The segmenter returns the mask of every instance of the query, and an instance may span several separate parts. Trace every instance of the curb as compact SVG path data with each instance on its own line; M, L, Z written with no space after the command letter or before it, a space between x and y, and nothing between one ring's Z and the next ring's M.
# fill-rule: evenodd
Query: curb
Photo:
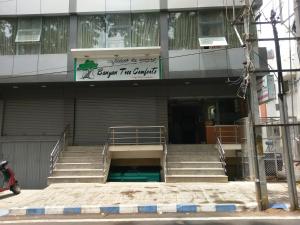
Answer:
M227 213L234 212L253 211L257 210L257 203L239 204L233 204L227 203L225 204L155 204L133 205L105 205L101 206L97 205L90 205L78 207L70 206L60 206L38 207L32 207L12 208L8 210L2 210L2 212L6 212L0 216L22 216L26 215L30 216L37 215L64 215L87 214L128 214L151 213L155 214L172 213L184 213L217 212L223 212ZM280 203L272 203L269 208L278 209L282 209L288 211L290 207L290 204Z
M12 216L31 215L60 215L89 214L128 214L151 213L159 214L168 213L188 213L211 212L232 212L251 211L256 210L257 206L256 204L233 204L227 203L229 204L156 204L134 205L108 205L98 206L100 205L92 206L83 206L73 207L65 206L43 207L34 207L12 208L9 210L7 215Z

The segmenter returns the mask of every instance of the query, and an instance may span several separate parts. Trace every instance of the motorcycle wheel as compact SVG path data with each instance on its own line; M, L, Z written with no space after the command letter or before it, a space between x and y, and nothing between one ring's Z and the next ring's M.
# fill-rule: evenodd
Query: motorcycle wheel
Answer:
M21 192L20 185L19 187L18 183L16 183L12 186L11 186L10 190L16 195L20 193Z

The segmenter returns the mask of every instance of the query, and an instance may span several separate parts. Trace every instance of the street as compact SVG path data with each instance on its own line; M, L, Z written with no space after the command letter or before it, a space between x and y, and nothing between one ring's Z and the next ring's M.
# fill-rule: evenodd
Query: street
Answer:
M265 214L253 213L256 215L241 216L245 214L234 214L236 215L228 214L196 214L186 215L184 214L180 215L176 214L160 215L137 215L136 217L128 216L111 216L95 215L53 216L31 217L7 217L2 220L0 224L43 224L47 225L58 224L89 224L122 225L126 224L135 225L172 225L176 224L193 225L221 225L225 224L236 225L266 225L270 224L275 225L287 224L292 225L300 225L300 217L299 213L284 213L284 217L280 211L277 216L272 216Z

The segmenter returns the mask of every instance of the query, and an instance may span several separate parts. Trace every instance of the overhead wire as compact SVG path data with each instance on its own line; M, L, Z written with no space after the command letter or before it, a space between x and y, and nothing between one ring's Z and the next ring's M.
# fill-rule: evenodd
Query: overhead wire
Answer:
M249 86L250 78L250 72L251 68L255 65L252 62L250 55L251 55L252 45L250 49L249 46L249 42L246 41L245 43L247 43L245 47L246 48L248 48L244 50L249 52L248 53L247 55L245 51L246 61L246 63L244 67L244 71L242 75L243 76L239 85L236 95L241 98L244 99L246 98L247 92ZM247 16L247 25L244 20L245 32L247 32L244 36L245 38L249 38L250 24L251 10L252 5L248 7L246 7L243 11L243 17ZM246 28L247 26L247 30Z

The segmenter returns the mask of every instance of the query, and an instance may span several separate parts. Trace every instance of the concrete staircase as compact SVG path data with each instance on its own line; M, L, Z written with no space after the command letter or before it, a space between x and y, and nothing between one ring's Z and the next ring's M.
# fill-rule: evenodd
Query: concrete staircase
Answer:
M53 172L52 176L48 177L48 184L59 183L104 183L103 167L102 150L102 146L68 146L66 150L62 152L56 165Z
M224 170L220 161L219 160L219 155L218 151L214 145L209 145L205 144L201 145L173 145L168 145L167 164L167 171L166 182L228 182L228 178L225 174Z

